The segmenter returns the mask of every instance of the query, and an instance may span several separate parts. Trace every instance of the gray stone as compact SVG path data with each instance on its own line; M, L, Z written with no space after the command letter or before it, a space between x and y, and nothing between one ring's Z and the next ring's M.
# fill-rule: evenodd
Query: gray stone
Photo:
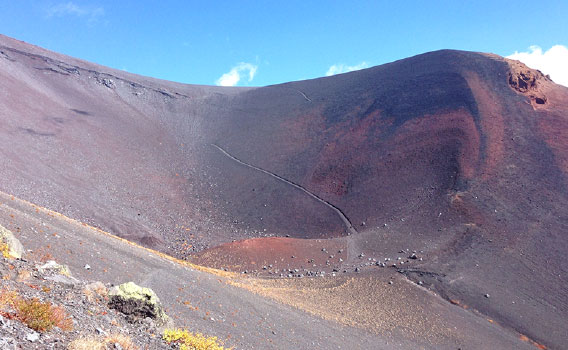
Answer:
M39 333L35 332L31 332L33 333L28 333L25 338L26 340L30 342L34 342L38 340L39 340Z

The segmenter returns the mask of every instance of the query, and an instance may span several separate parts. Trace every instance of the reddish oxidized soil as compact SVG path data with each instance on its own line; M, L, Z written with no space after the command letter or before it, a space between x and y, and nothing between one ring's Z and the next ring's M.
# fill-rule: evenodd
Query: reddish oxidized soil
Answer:
M295 274L305 273L304 268L313 271L329 271L331 267L341 265L340 260L348 260L349 256L345 243L339 240L305 239L300 239L276 237L250 239L221 245L203 252L195 256L191 260L196 263L237 272L245 272L270 276L289 275L289 269L298 269L298 272L291 272Z

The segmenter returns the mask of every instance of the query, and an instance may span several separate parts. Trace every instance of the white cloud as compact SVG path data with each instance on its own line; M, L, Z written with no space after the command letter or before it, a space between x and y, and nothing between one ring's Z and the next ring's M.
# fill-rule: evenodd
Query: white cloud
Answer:
M326 76L330 76L343 73L354 71L366 68L370 67L368 66L370 65L366 62L365 61L353 66L348 66L344 64L337 64L330 66L327 72L326 71Z
M245 77L248 70L248 82L252 81L256 73L258 66L249 63L241 62L232 68L229 72L224 74L216 81L216 85L223 86L235 86L240 80Z
M531 68L540 70L545 74L549 74L552 80L558 84L568 86L568 47L561 45L555 45L548 50L543 52L542 48L538 46L532 46L529 48L530 52L516 52L513 54L506 57L508 58L518 60L522 62Z
M93 7L81 6L71 1L65 3L61 3L54 5L47 10L47 17L61 17L66 16L87 17L89 21L93 21L97 18L104 15L104 8L100 7Z

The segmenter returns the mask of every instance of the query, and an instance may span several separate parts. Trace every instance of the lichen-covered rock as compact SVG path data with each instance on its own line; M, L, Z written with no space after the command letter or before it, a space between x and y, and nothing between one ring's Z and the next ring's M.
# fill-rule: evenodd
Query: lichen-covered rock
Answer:
M8 255L4 257L19 259L21 258L24 252L23 246L19 240L14 236L12 232L0 225L0 244L6 245L6 252L3 251L3 255Z
M165 313L158 297L151 289L139 286L132 282L128 282L111 288L108 293L109 301L109 307L118 310L134 319L143 319L148 317L154 320L159 324L164 324L168 321L168 317Z

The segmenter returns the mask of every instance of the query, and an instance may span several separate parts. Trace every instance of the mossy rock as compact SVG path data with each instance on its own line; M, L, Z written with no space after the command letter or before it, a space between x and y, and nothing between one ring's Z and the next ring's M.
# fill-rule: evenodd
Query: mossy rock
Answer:
M109 301L109 307L117 310L130 317L132 321L148 317L154 320L161 325L165 324L169 318L165 313L158 297L152 289L139 286L132 282L128 282L111 288L108 293Z
M0 243L2 250L2 255L7 258L11 258L20 259L24 252L23 246L19 240L14 236L12 232L0 225Z

